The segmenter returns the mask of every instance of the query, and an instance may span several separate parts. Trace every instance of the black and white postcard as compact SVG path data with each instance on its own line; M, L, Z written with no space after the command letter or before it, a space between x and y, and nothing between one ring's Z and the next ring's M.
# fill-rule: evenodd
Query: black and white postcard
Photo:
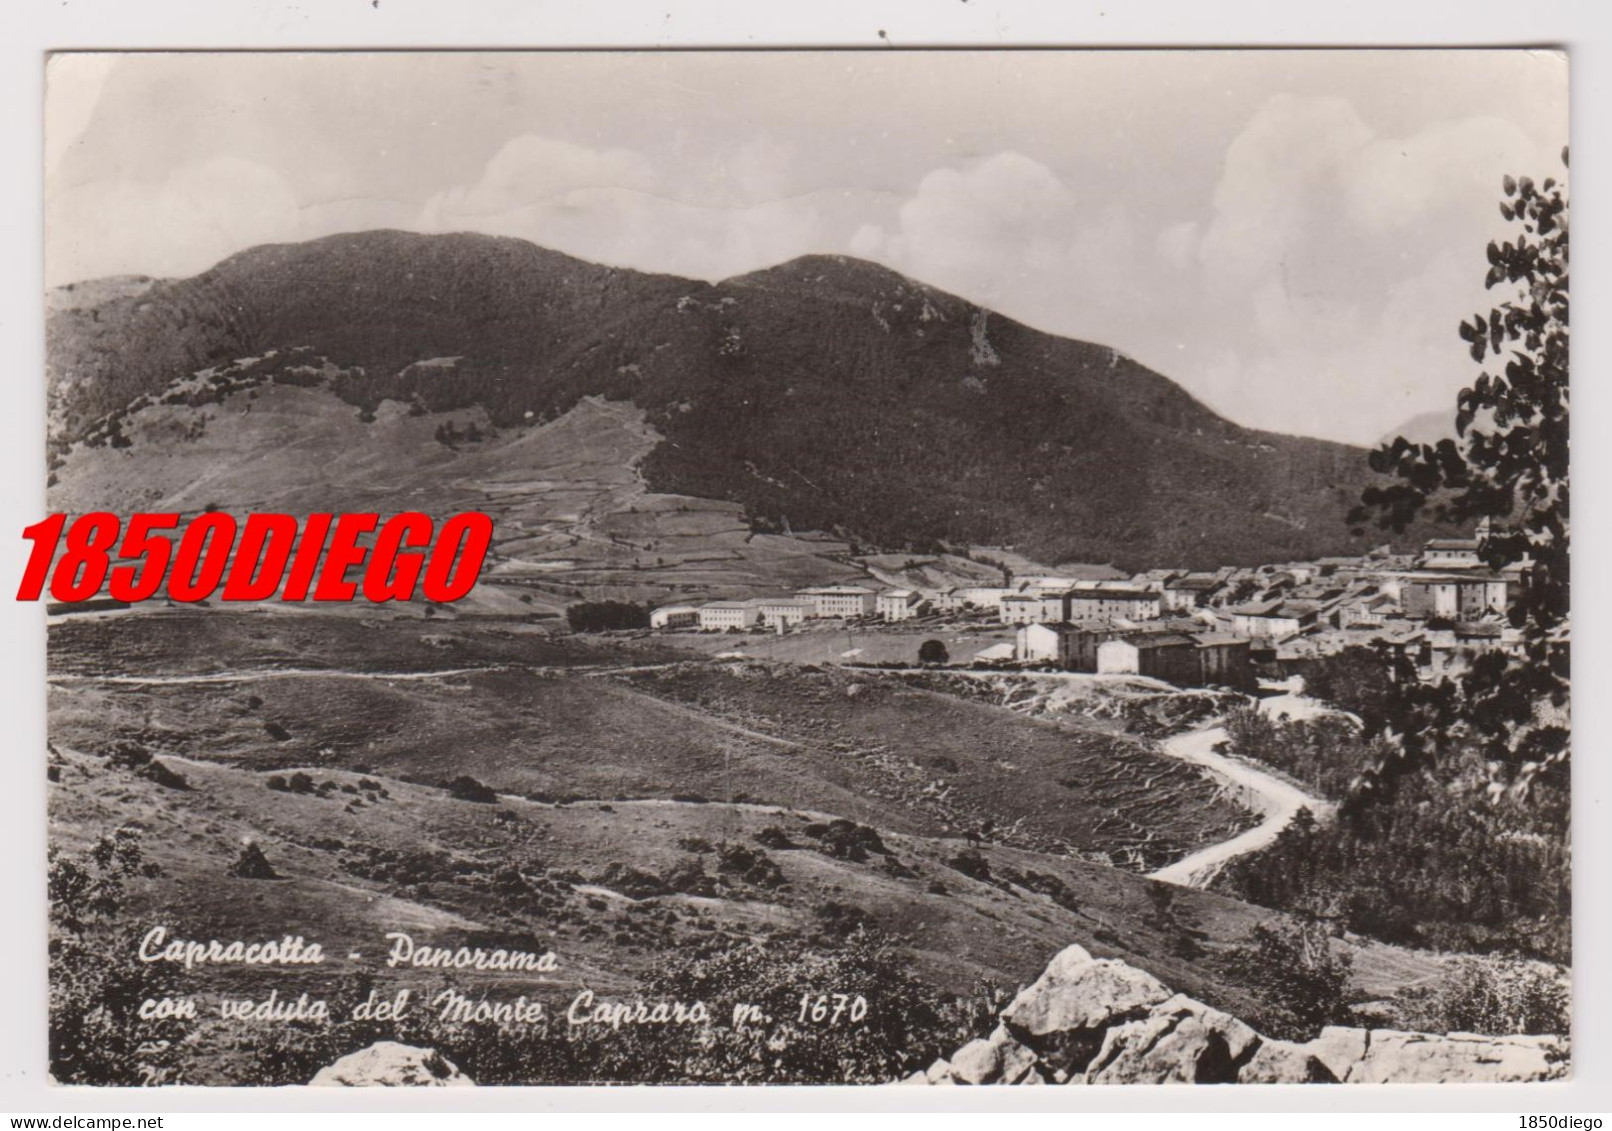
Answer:
M1557 50L1368 51L58 52L45 65L46 507L26 577L48 620L49 1074L61 1085L788 1085L1443 1084L1557 1081L1571 1076L1568 61Z

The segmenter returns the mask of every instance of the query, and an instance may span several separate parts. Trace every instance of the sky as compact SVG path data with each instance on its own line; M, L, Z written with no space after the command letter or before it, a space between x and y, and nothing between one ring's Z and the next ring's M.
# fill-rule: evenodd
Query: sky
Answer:
M1095 51L702 53L60 54L46 69L46 283L54 285L113 274L189 276L246 247L374 228L507 234L594 261L715 281L814 252L866 257L1040 329L1118 347L1242 425L1369 445L1418 414L1447 410L1478 371L1455 332L1459 320L1493 304L1483 287L1488 239L1512 235L1497 209L1504 174L1565 178L1568 64L1558 52L1488 51Z

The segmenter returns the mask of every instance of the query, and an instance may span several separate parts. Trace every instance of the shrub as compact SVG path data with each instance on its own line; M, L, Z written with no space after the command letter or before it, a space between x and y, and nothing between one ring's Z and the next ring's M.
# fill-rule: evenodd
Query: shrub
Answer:
M1247 1018L1259 1030L1287 1040L1306 1041L1316 1036L1324 1025L1352 1023L1347 991L1352 961L1348 955L1334 952L1328 932L1317 922L1278 922L1256 926L1246 943L1232 957L1232 965L1265 1002L1257 1018Z
M888 855L888 850L875 830L844 818L837 818L827 823L816 822L806 825L803 831L807 835L819 841L821 851L828 855L857 862L865 861L869 852Z
M634 603L606 600L594 602L581 602L568 606L566 613L568 624L573 632L595 632L645 628L649 627L649 608Z
M866 911L855 905L829 900L814 908L814 914L818 924L820 938L833 939L848 937L857 931L874 929L873 920Z
M671 868L663 877L666 887L673 891L690 895L713 897L719 894L716 880L707 873L701 860L696 857L690 857Z
M477 803L490 804L496 803L498 799L496 791L468 775L461 775L450 782L447 788L450 796L456 799Z
M231 876L247 879L279 879L279 875L270 864L259 846L254 842L248 842L243 847L236 860L229 870Z
M921 643L918 654L918 660L920 664L946 664L949 660L949 653L944 643L936 639L928 639Z
M1171 953L1177 957L1189 960L1202 956L1200 942L1208 936L1198 928L1176 900L1176 888L1169 883L1153 882L1148 889L1151 908L1142 921L1164 936Z
M756 833L754 839L764 847L776 850L783 850L792 849L796 847L785 832L777 826L767 826Z
M776 862L771 859L764 850L750 848L740 843L726 842L719 847L717 869L720 874L734 877L753 886L773 890L786 886L787 882Z
M1392 1000L1397 1026L1414 1030L1434 1032L1462 1031L1496 1035L1523 1034L1567 1034L1570 1026L1570 988L1566 972L1545 963L1465 957L1450 961L1437 980L1428 985L1405 987Z

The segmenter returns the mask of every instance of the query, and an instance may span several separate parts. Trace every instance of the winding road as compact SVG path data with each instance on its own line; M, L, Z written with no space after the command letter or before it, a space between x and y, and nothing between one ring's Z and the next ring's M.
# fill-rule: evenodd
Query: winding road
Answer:
M1219 725L1179 735L1162 743L1166 754L1204 767L1233 789L1239 801L1265 816L1259 824L1237 836L1197 851L1174 863L1149 874L1149 878L1192 887L1206 887L1232 859L1264 848L1271 844L1300 808L1308 808L1318 821L1330 820L1335 808L1332 803L1313 796L1293 784L1242 761L1218 753L1214 747L1228 738L1225 728Z

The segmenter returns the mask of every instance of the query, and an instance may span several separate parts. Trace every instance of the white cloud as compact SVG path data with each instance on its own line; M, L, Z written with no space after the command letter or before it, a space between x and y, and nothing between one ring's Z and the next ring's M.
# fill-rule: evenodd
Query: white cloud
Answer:
M1165 266L1177 272L1183 272L1192 268L1197 262L1199 245L1202 237L1200 226L1196 221L1183 221L1166 227L1160 232L1155 242L1156 253Z
M1454 333L1457 322L1483 304L1484 242L1504 227L1496 206L1502 172L1548 168L1550 163L1514 125L1491 117L1435 122L1406 137L1379 136L1342 98L1270 98L1232 143L1215 193L1213 214L1197 249L1203 289L1175 296L1183 317L1196 325L1176 376L1222 411L1246 424L1371 443L1394 424L1422 411L1451 408L1456 391L1476 376ZM1178 258L1191 243L1185 228L1160 235L1160 254Z
M779 171L788 154L763 139L736 148L697 167L683 167L676 176L643 156L624 149L597 150L562 140L526 135L504 144L473 183L437 194L427 202L414 224L424 231L466 230L512 236L594 261L715 280L763 267L822 247L820 208L810 197L781 194Z
M1067 270L1077 202L1067 188L1046 166L1017 152L1002 152L968 168L939 167L923 177L914 194L899 206L894 231L864 226L851 241L853 253L873 256L930 284L961 292L982 302L1022 299L1027 286L1035 287L1044 276Z
M497 225L512 222L509 218L555 211L561 214L596 195L645 190L653 186L654 174L644 161L624 149L597 150L563 141L528 134L511 139L491 158L474 185L452 188L428 202L421 222L428 224L438 218Z
M1367 230L1400 232L1431 219L1445 226L1453 220L1491 228L1501 223L1495 203L1498 186L1495 170L1549 169L1557 165L1553 154L1542 153L1515 124L1493 117L1440 122L1409 138L1377 138L1361 148L1342 177L1351 217Z
M234 251L259 243L304 238L296 199L283 178L269 168L238 158L218 158L179 167L161 182L101 181L70 187L53 186L47 195L47 277L53 284L96 275L127 273L180 276L201 272Z
M1271 99L1231 144L1214 195L1214 215L1199 246L1200 261L1216 278L1216 288L1256 285L1271 272L1288 267L1335 206L1339 175L1353 154L1369 141L1372 133L1347 101L1338 98L1304 99L1284 94Z

